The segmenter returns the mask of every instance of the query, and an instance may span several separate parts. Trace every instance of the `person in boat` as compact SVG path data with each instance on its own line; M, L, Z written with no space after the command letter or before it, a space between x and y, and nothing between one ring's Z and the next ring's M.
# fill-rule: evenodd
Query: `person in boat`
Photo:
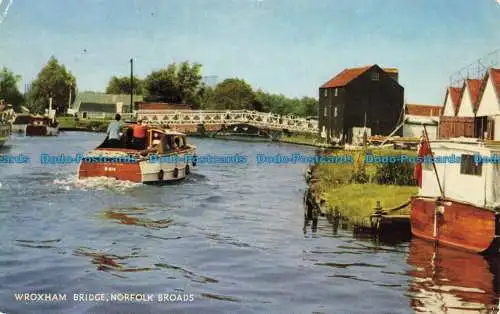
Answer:
M120 133L121 127L121 117L120 113L115 115L115 120L112 121L109 125L107 131L107 146L111 148L120 148L121 146L121 137Z
M144 125L142 120L138 120L136 124L135 124L130 127L133 129L133 139L132 144L135 149L140 150L144 150L146 147L146 137L147 127Z

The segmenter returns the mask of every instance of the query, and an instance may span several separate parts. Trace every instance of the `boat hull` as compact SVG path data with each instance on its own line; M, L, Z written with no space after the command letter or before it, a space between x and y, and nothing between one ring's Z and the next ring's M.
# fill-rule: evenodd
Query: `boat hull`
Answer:
M38 126L34 125L28 125L26 128L26 135L29 136L57 136L59 132L59 127Z
M438 200L431 198L417 197L412 199L411 206L412 210L411 215L411 227L412 235L416 237L431 241L436 241L440 244L457 248L478 253L487 251L495 243L497 218L495 212L486 208L479 207L452 200Z
M188 161L168 162L152 162L147 159L131 162L97 162L82 160L79 167L79 179L83 179L95 177L104 177L113 178L117 180L148 184L163 184L178 181L187 177L191 171L192 167L192 163Z

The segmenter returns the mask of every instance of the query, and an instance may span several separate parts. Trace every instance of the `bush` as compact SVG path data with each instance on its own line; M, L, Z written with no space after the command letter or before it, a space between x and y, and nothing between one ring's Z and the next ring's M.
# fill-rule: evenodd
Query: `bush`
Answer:
M414 178L414 164L407 162L396 162L394 163L385 163L378 165L377 170L375 175L375 179L378 184L408 185L415 185L416 181Z

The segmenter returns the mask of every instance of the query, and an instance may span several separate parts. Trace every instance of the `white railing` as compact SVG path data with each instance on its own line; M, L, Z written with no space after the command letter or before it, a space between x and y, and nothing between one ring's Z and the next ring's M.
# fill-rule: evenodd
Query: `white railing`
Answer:
M285 129L292 131L310 133L318 133L318 120L310 120L288 116L281 116L277 114L243 110L149 110L139 110L136 117L143 120L148 124L176 125L221 124L228 125L246 123L258 127L270 129L281 130Z

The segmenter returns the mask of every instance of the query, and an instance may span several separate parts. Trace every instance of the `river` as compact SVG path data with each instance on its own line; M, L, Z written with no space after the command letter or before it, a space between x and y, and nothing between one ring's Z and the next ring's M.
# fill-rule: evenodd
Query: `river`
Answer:
M295 152L312 155L314 149L286 144L237 142L216 140L190 139L198 148L198 154L243 154L249 156L249 164L221 165L198 165L191 176L182 183L164 186L146 186L100 179L83 181L76 180L77 165L41 165L38 159L41 153L85 153L102 141L102 134L63 132L59 137L47 138L12 137L0 153L13 155L22 153L33 158L31 164L0 164L0 312L11 313L335 313L410 313L417 311L437 313L455 311L486 312L496 310L499 289L497 259L445 249L434 250L433 245L417 240L392 244L377 243L369 238L353 236L349 228L324 218L313 224L304 222L303 196L306 186L304 179L305 165L256 165L255 154L291 154ZM132 293L151 294L154 298L151 302L99 301L73 301L74 294L101 294L109 298L114 293ZM14 293L53 293L66 295L66 301L18 301ZM158 293L183 298L183 302L159 301Z

